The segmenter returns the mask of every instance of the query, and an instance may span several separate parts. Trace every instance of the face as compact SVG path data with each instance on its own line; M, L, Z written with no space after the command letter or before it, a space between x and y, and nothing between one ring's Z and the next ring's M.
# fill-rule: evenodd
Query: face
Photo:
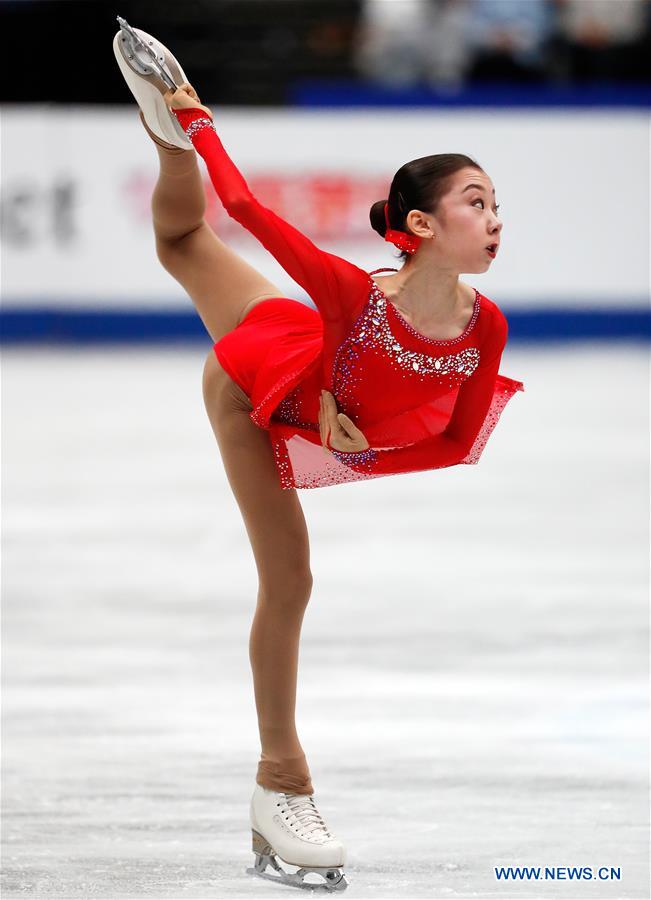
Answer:
M498 216L494 187L489 177L478 170L469 167L461 170L453 176L448 193L442 198L436 215L412 211L409 215L415 217L411 224L414 231L423 236L425 246L431 245L431 253L434 260L442 263L445 268L461 273L480 273L489 270L494 258L487 249L491 244L499 245L501 238L502 223ZM433 232L434 238L428 241Z

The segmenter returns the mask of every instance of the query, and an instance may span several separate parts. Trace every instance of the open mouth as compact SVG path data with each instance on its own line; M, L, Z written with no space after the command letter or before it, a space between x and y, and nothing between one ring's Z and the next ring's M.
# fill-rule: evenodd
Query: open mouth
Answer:
M497 250L498 245L496 244L492 244L485 248L489 254L492 258L495 258Z

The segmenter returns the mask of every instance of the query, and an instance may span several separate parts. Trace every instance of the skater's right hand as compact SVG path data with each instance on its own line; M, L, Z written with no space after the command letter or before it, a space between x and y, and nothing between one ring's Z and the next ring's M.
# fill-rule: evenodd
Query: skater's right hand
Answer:
M321 440L324 452L329 453L332 449L347 452L356 452L368 449L370 445L363 433L346 414L338 412L336 399L332 393L325 389L321 391L320 400L319 423Z
M192 86L188 83L183 83L176 91L168 90L164 95L164 99L169 109L194 108L199 108L203 110L213 119L213 114L209 108L201 104L198 95Z

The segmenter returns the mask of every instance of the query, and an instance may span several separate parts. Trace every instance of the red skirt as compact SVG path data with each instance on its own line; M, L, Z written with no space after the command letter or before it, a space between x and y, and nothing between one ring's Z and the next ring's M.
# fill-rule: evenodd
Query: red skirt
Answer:
M255 305L236 328L224 335L214 346L214 351L221 365L233 380L245 391L253 406L250 417L259 427L268 428L273 411L287 394L308 374L318 369L323 347L323 322L318 311L296 300L288 298L270 298Z

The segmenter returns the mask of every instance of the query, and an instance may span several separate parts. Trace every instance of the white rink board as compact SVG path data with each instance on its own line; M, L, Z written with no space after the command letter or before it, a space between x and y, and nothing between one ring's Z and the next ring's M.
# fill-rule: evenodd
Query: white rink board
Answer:
M224 110L212 106L224 146L247 179L281 184L281 208L271 207L325 249L343 256L368 270L394 264L398 253L371 230L367 214L372 201L385 198L393 172L407 160L438 152L466 152L484 166L495 184L504 229L500 256L487 273L470 277L479 290L514 309L519 305L629 306L647 303L649 278L648 163L648 116L645 112L433 110L270 111L266 109ZM2 107L3 247L2 286L3 302L25 308L37 304L72 306L188 308L188 297L156 259L149 205L158 170L157 152L138 120L137 109L33 106L19 109ZM222 237L289 295L305 300L306 296L258 242L226 216L215 196L213 209ZM317 187L322 179L336 179L340 186L324 200ZM201 162L210 194L215 193Z

